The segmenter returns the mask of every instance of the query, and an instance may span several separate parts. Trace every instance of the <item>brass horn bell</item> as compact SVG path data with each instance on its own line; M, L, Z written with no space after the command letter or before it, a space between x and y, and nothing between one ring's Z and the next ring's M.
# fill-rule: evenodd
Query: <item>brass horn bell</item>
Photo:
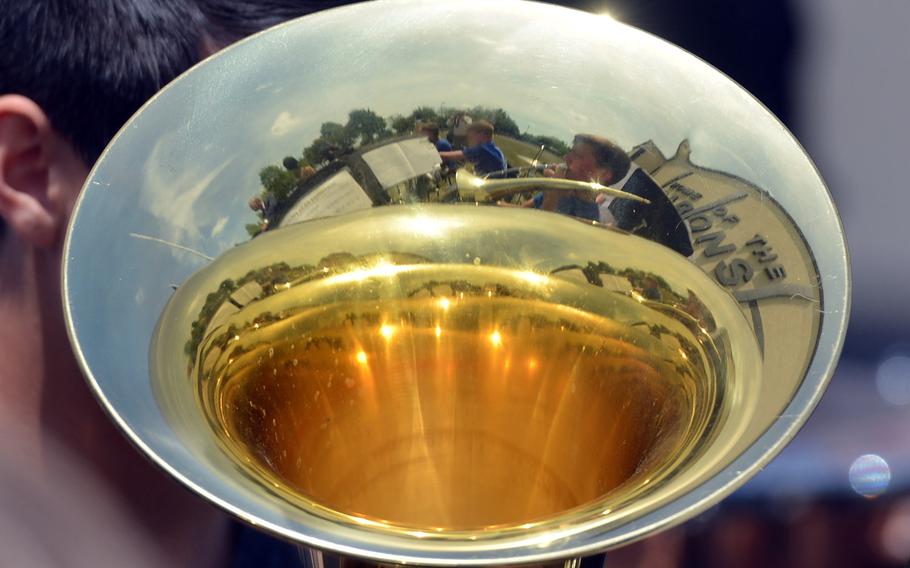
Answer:
M167 86L124 127L91 173L68 229L64 271L65 305L73 345L94 392L126 435L163 470L209 501L262 529L301 544L315 566L335 555L378 563L427 565L557 563L615 547L681 522L721 500L771 460L802 426L825 389L843 342L849 303L849 271L841 223L823 182L798 143L762 105L724 76L679 48L607 18L530 2L464 3L381 1L334 9L277 27L219 53ZM567 163L560 179L509 173L538 160ZM504 172L483 178L490 159ZM435 143L432 122L451 147Z

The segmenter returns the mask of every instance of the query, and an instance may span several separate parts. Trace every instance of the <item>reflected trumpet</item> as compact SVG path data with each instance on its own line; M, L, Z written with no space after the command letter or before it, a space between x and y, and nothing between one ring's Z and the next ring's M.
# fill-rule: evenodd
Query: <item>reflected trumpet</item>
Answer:
M272 30L208 59L163 90L129 122L100 159L78 201L66 240L64 282L67 322L77 356L98 398L127 436L163 470L204 498L254 526L298 543L307 565L577 565L577 559L631 542L689 518L725 497L771 460L805 421L833 373L849 311L849 274L841 225L823 182L793 139L764 108L718 72L680 50L614 21L537 3L418 3L390 1L341 7ZM552 178L484 179L458 172L459 202L435 203L439 154L427 140L407 136L410 114L423 119L428 105L448 123L456 146L473 118L515 116L537 129L499 128L493 140L510 161L582 131L615 133L633 164L626 191ZM612 213L621 231L595 220L531 209L482 205L533 187L562 192L602 192L621 197ZM575 62L563 58L580 38L588 56ZM252 186L259 189L256 214L247 207Z
M484 179L491 178L500 178L510 176L519 176L523 173L528 177L532 177L531 173L540 173L549 169L558 172L564 172L567 168L566 163L537 163L536 157L529 166L525 166L510 168L501 172L496 172L482 176ZM521 159L527 159L526 157L520 156Z
M459 169L456 173L456 185L462 198L472 199L478 202L486 202L495 201L534 189L543 189L547 191L568 192L584 192L594 194L604 194L615 198L624 199L647 205L651 203L648 199L613 188L608 187L596 182L588 182L559 178L529 177L498 179L482 178L471 173L464 169Z

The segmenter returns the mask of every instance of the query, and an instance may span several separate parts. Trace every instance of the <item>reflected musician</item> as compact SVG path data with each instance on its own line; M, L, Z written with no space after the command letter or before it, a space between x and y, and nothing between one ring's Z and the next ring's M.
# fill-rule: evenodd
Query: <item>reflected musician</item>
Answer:
M440 158L444 161L465 161L472 162L476 175L483 175L499 171L506 170L508 166L503 152L494 142L494 126L487 121L481 120L472 123L467 130L467 146L461 150L439 152Z
M581 133L574 136L572 148L565 156L565 167L548 167L542 172L545 177L597 182L605 186L610 186L649 200L649 205L626 199L616 199L605 194L593 195L589 192L579 191L569 193L543 190L521 205L596 221L662 243L685 256L691 256L694 251L689 228L659 185L643 170L633 163L622 148L607 138L597 135Z

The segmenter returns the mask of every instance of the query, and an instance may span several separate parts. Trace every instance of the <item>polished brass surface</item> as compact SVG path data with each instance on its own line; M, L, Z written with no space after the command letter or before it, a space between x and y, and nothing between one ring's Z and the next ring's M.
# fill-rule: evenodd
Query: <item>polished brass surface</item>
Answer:
M239 311L211 332L212 342L203 347L198 376L214 427L240 459L252 462L254 470L290 491L341 512L418 528L473 529L537 521L623 490L634 490L670 460L689 452L714 411L717 378L703 349L714 350L709 337L643 305L635 308L641 320L633 325L583 310L585 287L561 283L562 304L554 302L520 272L469 266L417 265L396 267L402 297L375 301L351 298L346 272L335 273L336 284L320 283L326 304L307 308L314 286L299 285L279 294L266 306L254 305ZM681 330L662 341L650 335L651 328L674 324ZM233 325L238 338L222 351L219 331ZM262 311L285 313L285 318L272 322Z
M750 418L761 368L753 335L733 300L688 261L660 245L598 226L534 211L460 205L387 206L270 231L214 261L177 291L161 321L153 349L153 378L160 402L178 424L180 411L204 415L208 430L251 480L305 511L390 531L415 531L443 539L468 534L490 538L566 518L616 520L673 491L673 482L693 483L688 469L726 459L723 449ZM190 385L201 408L188 409L180 392ZM340 234L347 235L344 250L338 250ZM534 230L538 218L549 222Z
M711 67L662 41L608 19L534 2L421 2L388 0L327 11L240 43L211 58L163 90L122 130L88 178L68 230L63 271L66 315L76 354L96 395L120 427L145 454L187 487L246 522L306 546L311 566L323 566L321 551L339 554L339 564L504 565L556 562L616 547L690 518L721 500L767 464L796 433L822 395L838 356L849 310L849 269L838 215L821 179L793 136L751 96ZM619 189L652 201L608 200L593 211L590 198L528 210L491 204L512 191L536 191L540 179L483 179L477 193L461 184L417 126L431 116L456 149L463 148L469 116L497 123L494 138L509 165L583 161L568 143L584 132L609 138L628 153L634 168L611 188L563 186L566 198L581 190Z

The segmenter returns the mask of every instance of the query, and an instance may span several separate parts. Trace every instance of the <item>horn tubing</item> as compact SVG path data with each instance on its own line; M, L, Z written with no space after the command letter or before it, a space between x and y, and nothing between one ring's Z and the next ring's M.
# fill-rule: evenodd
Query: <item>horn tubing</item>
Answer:
M502 179L483 179L462 169L456 173L456 186L460 195L464 196L471 196L478 201L493 201L535 188L542 187L547 191L585 191L610 195L616 198L627 199L646 204L650 204L649 200L623 191L605 186L595 182L586 182L557 178L532 177L528 178Z

